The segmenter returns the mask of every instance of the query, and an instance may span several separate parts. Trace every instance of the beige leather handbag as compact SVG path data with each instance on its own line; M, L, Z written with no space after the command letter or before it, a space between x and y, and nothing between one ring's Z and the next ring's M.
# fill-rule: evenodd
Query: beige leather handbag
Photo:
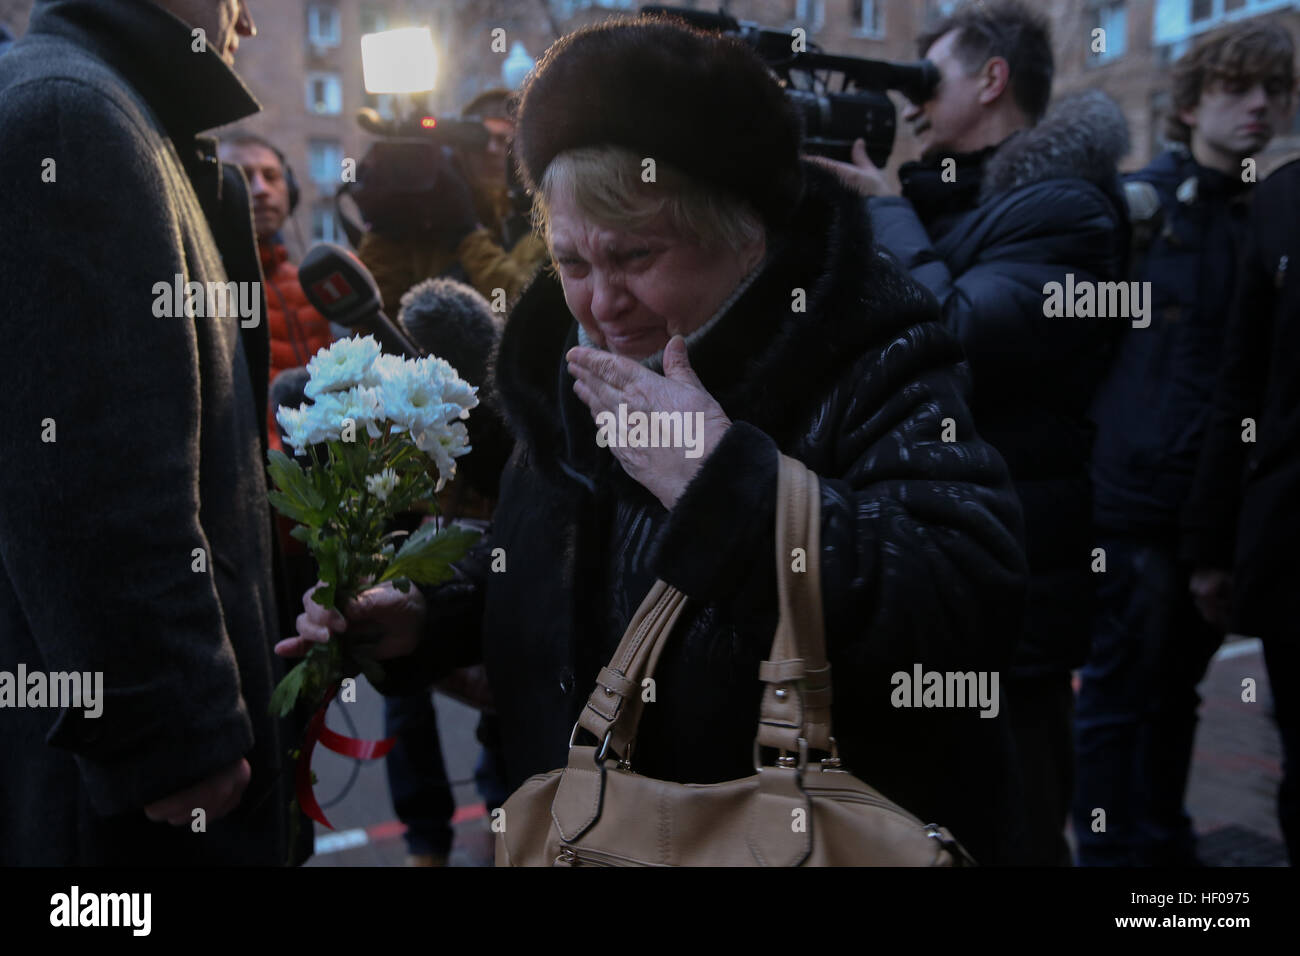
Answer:
M776 553L780 614L769 660L760 665L759 678L766 683L755 745L755 774L743 779L708 785L667 782L636 774L629 764L642 707L642 679L650 675L686 600L682 593L658 580L634 616L610 665L604 668L571 736L567 767L531 777L506 801L496 846L496 865L701 866L795 866L799 865L950 866L974 863L945 828L919 820L841 767L831 730L831 677L825 657L819 562L819 496L816 476L797 460L781 456L778 489ZM592 732L600 746L575 745L579 728ZM779 750L774 766L761 763L759 746ZM794 548L803 548L807 571L795 571ZM809 761L809 750L828 752L828 758Z

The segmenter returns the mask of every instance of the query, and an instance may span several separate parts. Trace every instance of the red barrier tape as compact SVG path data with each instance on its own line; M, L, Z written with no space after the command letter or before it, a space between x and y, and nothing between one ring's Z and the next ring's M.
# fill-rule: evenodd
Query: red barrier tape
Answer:
M377 759L387 755L395 744L396 738L374 741L355 739L338 734L323 725L329 705L340 688L336 686L327 693L321 705L311 719L305 732L296 766L296 790L298 803L304 813L330 830L334 829L325 816L314 795L311 777L311 760L315 747L318 742L327 749L345 756L357 759Z

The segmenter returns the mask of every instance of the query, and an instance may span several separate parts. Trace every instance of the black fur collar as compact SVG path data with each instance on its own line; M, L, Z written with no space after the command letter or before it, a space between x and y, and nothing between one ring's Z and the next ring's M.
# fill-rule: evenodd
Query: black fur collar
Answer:
M817 165L805 163L807 190L790 228L769 236L769 258L763 271L706 333L690 344L689 359L702 382L733 420L743 420L764 429L782 446L864 348L895 330L904 315L913 318L925 294L872 248L872 237L863 201ZM516 437L530 448L534 465L551 474L593 473L608 453L596 451L591 414L574 395L562 355L577 342L577 325L565 304L559 280L545 270L530 285L508 318L494 364L491 387ZM802 288L806 296L806 312L793 312L794 290Z

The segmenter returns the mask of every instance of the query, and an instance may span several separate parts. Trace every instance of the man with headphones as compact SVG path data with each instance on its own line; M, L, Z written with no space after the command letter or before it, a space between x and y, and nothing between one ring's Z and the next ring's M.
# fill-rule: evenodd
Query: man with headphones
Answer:
M297 267L288 261L288 253L280 234L283 225L296 209L300 196L298 184L282 152L263 137L244 130L236 130L222 137L219 152L222 163L240 167L248 181L252 203L255 232L263 271L271 346L270 382L282 371L305 366L318 350L331 344L333 336L329 322L310 305L299 284ZM268 407L268 433L271 447L283 450L275 418L275 406Z

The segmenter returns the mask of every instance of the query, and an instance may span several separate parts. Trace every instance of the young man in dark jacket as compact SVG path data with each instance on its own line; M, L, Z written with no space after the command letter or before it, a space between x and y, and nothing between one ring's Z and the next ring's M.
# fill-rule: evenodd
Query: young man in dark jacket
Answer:
M1199 618L1188 590L1190 567L1178 559L1178 515L1188 496L1220 364L1253 181L1250 159L1286 121L1294 80L1292 39L1284 28L1245 24L1208 38L1174 65L1173 107L1168 132L1175 145L1126 181L1135 218L1135 277L1151 288L1151 325L1125 331L1111 374L1099 392L1094 412L1098 427L1093 469L1098 546L1105 550L1106 573L1099 577L1099 606L1091 655L1083 672L1077 712L1078 789L1073 813L1081 865L1189 865L1195 862L1193 830L1183 806L1196 726L1197 687L1224 630Z
M1300 864L1300 706L1296 693L1300 675L1295 606L1296 583L1300 580L1300 507L1300 376L1300 277L1294 264L1300 261L1300 163L1287 164L1258 186L1249 219L1235 302L1224 342L1224 365L1210 410L1203 448L1184 514L1183 557L1193 568L1193 589L1198 609L1211 625L1261 637L1283 751L1283 777L1278 796L1278 813L1292 866Z
M0 864L282 864L288 855L289 775L279 772L288 746L268 712L269 693L281 672L269 651L279 626L272 574L274 548L264 474L268 342L248 197L239 170L222 170L213 142L196 134L252 114L259 106L230 68L239 38L256 32L242 0L37 0L27 33L0 61L0 179L10 189L0 223L0 321L7 359L0 443L0 671L94 674L103 686L98 708L42 706L0 710ZM231 282L236 295L213 287Z
M865 194L878 242L938 298L947 324L961 339L975 377L972 410L980 431L1005 457L1024 508L1031 581L1019 647L1006 685L1026 797L1030 863L1069 864L1063 831L1071 797L1071 671L1086 655L1092 609L1088 404L1105 369L1115 332L1128 316L1093 317L1082 309L1055 310L1049 290L1059 283L1058 295L1122 277L1127 238L1115 164L1127 149L1127 128L1119 109L1100 92L1070 99L1046 114L1054 69L1048 27L1044 17L1016 1L969 4L929 29L918 41L919 52L938 66L942 79L931 99L905 112L922 143L923 160L900 169L901 194L861 154L855 165L830 164Z

